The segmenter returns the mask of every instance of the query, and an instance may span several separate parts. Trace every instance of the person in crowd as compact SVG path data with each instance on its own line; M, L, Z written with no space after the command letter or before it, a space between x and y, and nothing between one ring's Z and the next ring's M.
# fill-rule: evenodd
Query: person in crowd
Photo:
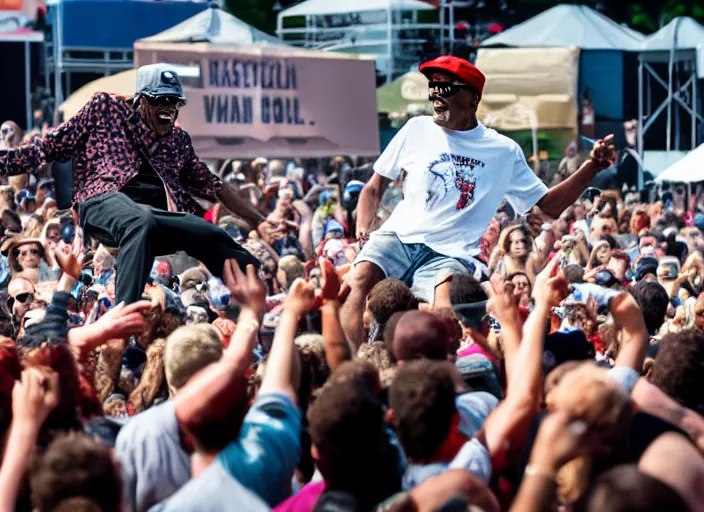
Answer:
M133 302L139 299L155 256L185 250L206 263L215 275L221 275L224 260L233 256L245 264L259 264L256 259L216 226L195 215L204 213L191 194L213 200L219 197L229 209L242 215L256 227L266 220L232 189L209 171L206 165L197 159L188 134L176 125L179 110L186 102L180 79L175 69L163 64L142 66L138 71L136 93L130 100L98 93L77 115L43 137L0 155L0 174L15 175L50 162L74 159L74 201L80 204L78 215L86 234L109 246L120 248L117 264L122 268L116 283L118 300ZM95 148L104 146L110 150L95 152Z
M494 259L501 258L495 265L490 265L491 272L497 271L505 277L515 273L521 272L528 276L531 282L535 280L535 277L543 267L545 259L545 254L536 254L532 237L528 228L520 224L516 224L503 230L498 245L498 249L495 254Z
M55 280L58 278L56 271L51 270L45 248L40 238L26 238L22 237L10 241L7 251L8 255L8 263L13 275L22 275L32 280L36 283Z
M135 510L145 511L169 497L190 479L190 463L178 424L174 419L174 400L169 400L135 416L120 430L115 442L115 454L120 464L124 486L123 501ZM164 357L164 371L170 399L175 397L191 378L202 369L220 359L223 351L220 336L212 326L190 326L179 328L168 337ZM164 458L170 462L160 469L165 472L154 478L150 475L154 464Z
M527 165L523 153L513 141L477 122L476 113L485 82L484 74L466 60L450 56L444 56L422 64L420 69L430 81L429 93L433 108L433 117L422 116L411 119L394 138L375 165L375 172L360 194L356 227L357 238L363 246L350 277L351 291L344 306L343 323L347 335L357 347L363 342L362 316L365 297L374 285L385 277L401 278L411 285L419 298L442 307L449 307L450 275L458 273L473 273L486 267L475 258L479 253L479 240L504 197L520 215L537 205L549 216L556 218L580 196L596 173L610 165L614 151L609 139L597 144L589 159L565 181L549 190ZM405 196L386 223L370 237L370 225L379 202L390 181L397 179L402 169L407 172Z
M138 94L128 99L100 94L67 124L22 139L0 155L0 358L1 510L102 511L194 510L310 512L330 510L356 512L415 510L609 511L701 509L704 454L704 343L704 198L696 186L688 198L683 187L652 189L648 203L631 190L581 192L612 156L608 139L548 191L527 166L519 145L476 122L475 113L484 82L479 70L447 56L424 65L434 114L408 121L374 168L368 159L268 159L220 164L220 173L210 172L196 159L187 136L175 123L184 96L171 65L142 68ZM78 218L70 210L53 213L57 168L44 162L73 158ZM154 259L155 254L178 247L188 250ZM50 279L38 279L44 268L54 273Z

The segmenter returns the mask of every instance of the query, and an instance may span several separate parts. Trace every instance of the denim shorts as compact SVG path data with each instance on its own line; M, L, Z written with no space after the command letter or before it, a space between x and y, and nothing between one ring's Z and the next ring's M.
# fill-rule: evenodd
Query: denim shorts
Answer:
M435 287L445 282L452 274L465 274L474 275L478 269L482 269L483 265L475 260L462 260L439 254L424 244L418 243L407 244L400 241L396 234L392 232L377 232L371 236L358 255L354 262L355 266L361 262L371 262L378 266L386 276L398 279L402 281L411 288L415 296L432 304L434 300Z

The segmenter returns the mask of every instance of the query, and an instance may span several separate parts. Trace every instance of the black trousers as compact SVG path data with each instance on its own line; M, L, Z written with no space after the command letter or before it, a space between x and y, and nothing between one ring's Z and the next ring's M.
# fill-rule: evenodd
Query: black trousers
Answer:
M204 219L188 214L157 209L136 203L123 193L111 192L90 199L79 205L80 222L86 237L91 237L110 247L120 247L117 259L116 302L124 301L129 304L140 299L151 270L155 257L183 251L204 263L212 274L221 278L225 260L235 258L243 270L250 264L259 267L259 261L230 237L225 231Z

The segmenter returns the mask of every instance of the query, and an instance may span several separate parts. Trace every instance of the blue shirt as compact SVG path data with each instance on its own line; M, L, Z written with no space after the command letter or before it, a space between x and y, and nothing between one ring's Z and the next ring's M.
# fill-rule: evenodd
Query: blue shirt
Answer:
M245 416L238 439L229 444L218 456L218 461L232 477L256 494L270 506L274 507L289 497L291 478L300 459L300 449L301 415L299 410L287 396L280 394L266 394L258 396L253 405Z

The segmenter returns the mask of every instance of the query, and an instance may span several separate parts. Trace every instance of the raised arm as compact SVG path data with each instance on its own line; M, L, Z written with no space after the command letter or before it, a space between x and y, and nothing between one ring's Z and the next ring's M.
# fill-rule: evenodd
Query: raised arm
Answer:
M287 296L267 361L266 370L259 392L260 394L273 393L283 394L290 398L295 405L297 401L297 392L294 387L293 378L298 359L294 344L296 334L299 321L302 317L314 309L316 304L315 287L314 283L307 283L301 279L297 279L291 287Z
M620 349L615 362L616 367L627 367L631 368L640 374L642 370L644 361L647 354L649 339L648 333L642 313L634 297L624 292L610 300L610 310L615 323L622 331L622 340Z
M514 284L507 282L497 274L493 274L491 280L490 287L486 288L492 298L487 305L487 310L497 321L501 326L501 340L503 356L507 374L512 375L521 344L522 328L517 301L514 295ZM481 345L479 336L475 341ZM493 347L481 347L490 350Z
M227 260L224 266L224 281L233 298L243 306L238 321L238 325L244 323L259 324L266 310L266 296L267 292L266 285L259 278L254 267L249 265L244 274L235 260ZM245 371L249 364L253 348L246 344L233 344L232 340L226 352L227 356L239 361L242 366L241 371Z
M563 276L551 277L561 259L556 256L537 277L533 292L536 306L523 327L523 338L513 363L508 367L507 374L508 385L506 398L487 419L484 426L484 434L487 447L491 455L493 464L496 469L502 469L508 461L505 457L515 454L528 432L540 400L542 381L542 357L547 321L551 308L558 305L568 294L567 283Z
M59 375L52 371L35 368L28 368L22 372L21 381L15 383L12 394L12 410L13 418L5 445L5 450L0 471L0 512L6 512L14 511L20 488L33 453L42 424L59 403Z
M251 228L255 229L267 219L255 208L247 197L243 197L234 185L227 183L222 183L222 187L216 192L217 197L226 208L249 223Z
M537 203L543 212L554 218L558 218L562 212L575 202L589 185L597 173L611 165L615 158L615 148L611 143L613 135L605 137L603 141L597 141L589 159L584 162L577 171L564 181L549 189L546 195Z
M174 404L178 421L187 430L192 421L197 421L204 411L219 407L224 407L224 404L240 401L242 397L234 394L244 392L241 384L246 377L246 371L250 362L249 357L256 343L259 326L258 322L247 320L239 323L228 347L219 361L210 365L202 370L181 389L174 399Z
M340 304L338 297L341 286L340 279L332 263L325 258L320 258L320 264L322 272L322 288L319 294L320 309L322 324L322 334L324 339L326 360L332 373L340 364L351 359L353 354L353 348L347 340L342 329L339 316Z

